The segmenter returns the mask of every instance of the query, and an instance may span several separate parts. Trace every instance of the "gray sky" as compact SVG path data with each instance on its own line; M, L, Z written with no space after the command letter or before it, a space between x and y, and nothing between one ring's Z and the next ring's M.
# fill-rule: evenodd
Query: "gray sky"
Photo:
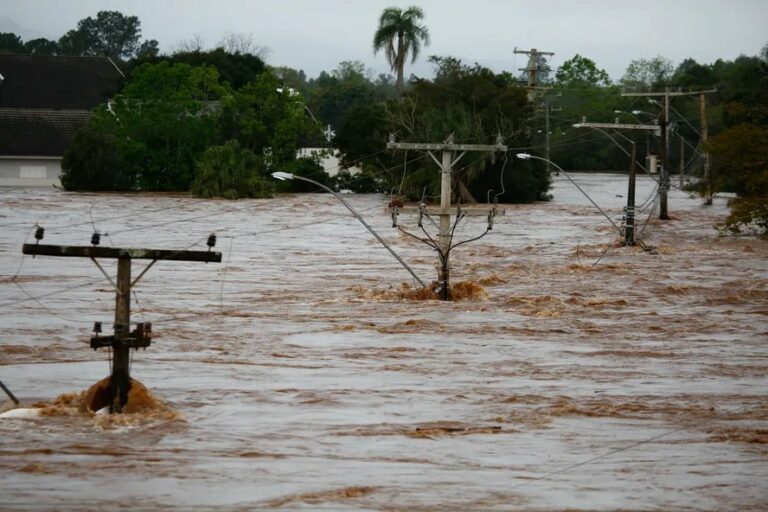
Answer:
M0 0L0 31L14 31L26 39L37 37L57 38L83 18L94 15L100 10L115 10L140 17L143 38L157 38L163 51L170 50L180 41L199 33L207 45L214 45L226 32L251 33L258 44L269 47L268 63L303 69L310 77L334 68L341 60L360 60L377 72L389 71L382 54L372 56L371 41L379 15L384 7L418 5L425 11L425 20L433 41L416 63L405 70L424 76L432 73L425 57L432 54L457 56L467 63L479 62L496 70L515 70L526 65L526 56L513 54L514 47L556 52L551 61L553 69L577 53L590 58L614 78L620 77L631 59L665 56L676 64L689 56L705 64L720 58L731 60L741 54L756 55L768 39L768 0L405 0L214 0Z

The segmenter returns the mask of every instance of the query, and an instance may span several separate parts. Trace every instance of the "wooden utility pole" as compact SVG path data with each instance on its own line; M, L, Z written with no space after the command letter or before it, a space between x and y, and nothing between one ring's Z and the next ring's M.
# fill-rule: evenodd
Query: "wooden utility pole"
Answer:
M632 146L628 186L627 202L625 218L625 238L624 245L631 246L636 245L634 225L635 227L635 196L636 180L635 163L637 156L637 150L635 141L630 141ZM603 132L610 137L603 129L613 129L646 130L646 134L652 131L658 134L660 129L659 125L634 124L608 123L591 123L584 121L573 125L576 128L593 128Z
M667 196L670 184L668 159L669 139L669 134L667 128L669 120L670 97L698 95L702 96L705 94L716 92L716 89L703 91L687 92L671 92L667 86L664 92L630 93L622 93L621 95L625 97L664 97L664 102L662 108L660 123L661 133L660 155L661 165L661 172L659 188L660 207L659 218L662 220L669 220Z
M441 174L441 199L439 208L430 208L423 205L416 207L391 207L387 210L391 213L406 212L439 216L439 229L437 246L438 258L438 274L437 281L440 288L440 296L442 300L450 300L450 291L449 287L450 275L449 256L451 248L451 241L453 234L451 226L451 217L453 213L459 216L471 215L480 216L489 216L504 215L504 211L494 207L459 207L453 211L451 203L453 170L455 166L467 152L507 152L507 146L503 144L500 136L496 145L462 144L454 144L452 135L445 143L396 143L392 135L386 148L391 149L426 151L439 167ZM436 158L434 152L441 152L441 159Z
M130 332L130 300L131 290L153 265L160 260L178 261L221 262L221 253L209 250L215 243L215 236L211 235L208 240L209 251L202 251L113 248L95 246L69 246L25 244L22 249L23 254L65 257L89 257L112 285L116 292L113 336L99 336L102 324L98 321L94 327L95 336L91 340L91 347L95 350L102 347L111 347L113 355L112 370L108 391L109 395L110 412L120 413L127 400L131 385L130 376L130 349L147 348L151 343L151 324L147 323L138 324L134 331ZM117 259L117 278L115 282L98 262L97 258ZM133 281L131 279L131 262L135 259L152 260Z
M706 115L706 107L705 92L700 93L700 113L702 154L703 158L703 164L705 187L705 205L712 205L712 192L709 155L707 149L708 131L708 127Z

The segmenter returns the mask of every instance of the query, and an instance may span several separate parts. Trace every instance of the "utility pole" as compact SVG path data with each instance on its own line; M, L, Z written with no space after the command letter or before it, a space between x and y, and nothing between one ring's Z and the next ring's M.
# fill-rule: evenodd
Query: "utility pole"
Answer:
M668 209L669 171L667 161L668 159L668 147L669 137L667 123L668 125L669 97L667 88L664 98L664 105L662 111L660 122L661 137L660 146L660 155L661 165L659 189L659 220L669 220Z
M635 169L637 153L637 144L633 141L632 143L631 158L629 173L627 200L625 219L625 235L624 246L636 246L635 235L635 190L636 174Z
M551 176L552 168L550 161L551 157L550 113L553 112L558 112L562 110L561 108L552 109L549 98L545 96L544 102L545 118L545 149L547 162L546 163L548 172ZM559 171L556 171L556 175L559 175Z
M101 329L101 321L94 325L95 336L91 338L90 346L95 350L102 347L110 347L113 354L112 370L106 400L111 412L120 413L127 400L131 385L130 372L130 350L148 347L151 343L152 328L150 323L139 323L134 331L130 331L130 302L131 290L153 265L160 260L178 261L221 262L221 253L209 251L215 244L216 237L212 234L208 239L208 251L170 250L98 247L98 232L92 238L93 246L71 246L24 244L22 250L23 254L63 257L86 257L92 260L116 291L115 299L114 336L99 336ZM115 282L98 262L97 258L117 259L117 278ZM131 281L131 264L134 259L152 260L135 279Z
M437 280L439 288L441 300L450 300L450 291L449 287L450 275L449 257L451 249L457 245L451 245L454 231L457 224L465 216L488 216L489 222L489 227L486 233L492 228L492 219L497 215L504 215L504 211L494 207L473 207L467 208L459 206L453 211L451 202L453 170L455 166L467 152L507 152L507 147L499 137L496 145L462 144L455 144L451 135L444 143L396 143L392 134L386 148L392 149L426 151L440 169L441 175L441 199L439 208L430 208L423 204L416 207L388 207L388 212L392 213L394 221L399 212L418 213L420 217L419 224L422 229L421 216L439 215L439 230L437 243L433 246L438 252ZM453 212L456 216L452 229L451 218ZM441 152L441 159L437 158L433 152Z
M706 107L705 92L700 93L700 115L702 146L703 165L705 186L705 205L712 205L712 192L709 155L706 146L708 138L708 127L706 115Z
M632 146L630 167L628 184L627 205L625 208L625 235L624 246L632 246L636 245L634 225L635 227L635 196L636 180L635 163L637 156L637 150L635 141L630 141ZM602 131L605 129L611 129L646 130L646 134L652 131L658 135L661 126L654 124L649 125L643 124L622 124L617 122L611 123L591 123L583 121L573 125L576 128L592 128Z
M716 89L703 91L687 92L671 92L667 86L664 92L630 93L622 93L621 96L626 97L664 97L664 102L662 108L660 123L661 133L660 155L661 163L661 172L659 190L660 204L659 219L664 220L669 220L668 207L668 192L670 184L668 159L669 139L669 135L667 127L669 120L670 97L700 95L716 92Z
M527 88L529 89L528 96L529 101L532 101L535 95L535 90L539 85L539 75L540 71L548 71L548 69L541 69L539 58L543 56L553 56L555 52L541 52L534 48L530 50L518 50L515 46L513 54L525 54L529 56L528 64L526 68L519 68L519 70L527 73Z
M682 134L679 133L680 143L680 150L679 173L679 185L680 189L683 189L684 185L685 161L685 148L684 144L685 142Z

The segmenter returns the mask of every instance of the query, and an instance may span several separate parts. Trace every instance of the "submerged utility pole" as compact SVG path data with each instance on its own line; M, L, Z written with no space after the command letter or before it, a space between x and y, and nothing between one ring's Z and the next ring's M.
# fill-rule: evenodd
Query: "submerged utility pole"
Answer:
M632 246L636 245L635 234L635 199L636 177L635 170L636 166L637 150L635 141L630 140L632 146L628 185L627 202L625 217L625 236L624 245L628 246ZM621 124L617 122L613 123L591 123L584 121L573 125L575 128L592 128L602 132L612 139L604 129L610 129L619 130L623 129L636 130L644 130L648 133L652 131L658 134L660 127L654 124L649 125L643 124Z
M22 250L23 254L65 257L81 257L90 258L115 289L114 336L99 336L102 322L97 322L94 327L95 336L91 338L91 347L95 350L102 347L110 348L113 354L112 371L109 384L107 401L111 412L120 413L127 400L131 385L130 376L130 349L147 348L151 343L151 323L139 323L134 331L130 331L130 300L131 290L155 263L162 260L176 261L221 262L221 253L209 251L215 244L216 237L212 234L208 239L208 251L169 250L99 247L97 232L92 239L93 246L71 246L24 244ZM115 282L98 262L97 258L117 259L117 278ZM131 264L134 259L152 260L135 279L131 280Z
M450 270L449 261L450 250L458 244L452 245L453 232L461 218L468 215L487 216L489 220L489 226L486 233L492 229L492 223L494 215L503 215L505 210L500 210L495 207L473 207L467 208L459 206L454 212L451 205L453 169L458 162L467 152L507 152L507 147L499 137L496 145L462 144L455 144L451 135L444 143L396 143L393 135L390 139L387 149L417 150L426 151L440 168L441 176L441 199L439 208L429 208L423 203L417 207L402 207L392 206L388 210L393 216L394 224L396 228L396 217L400 211L418 213L420 217L419 226L423 228L421 221L422 216L439 215L439 230L437 243L432 246L437 250L439 259L437 281L440 288L440 296L442 300L450 300L449 279ZM441 151L441 159L437 158L433 152ZM452 212L456 217L452 228L451 219Z
M706 100L705 96L706 92L702 92L700 95L700 112L701 134L701 138L703 162L703 170L705 185L705 205L712 205L712 187L711 180L709 154L707 150L708 131L708 127L706 115Z
M718 91L715 89L703 91L687 92L671 92L667 86L664 92L628 93L622 93L621 96L628 97L664 97L664 102L662 108L660 123L661 133L660 155L661 163L661 172L659 189L660 203L659 219L664 220L669 220L668 207L668 191L670 186L668 156L669 146L669 134L667 128L670 118L669 119L670 97L699 95L703 97L704 94L712 93Z

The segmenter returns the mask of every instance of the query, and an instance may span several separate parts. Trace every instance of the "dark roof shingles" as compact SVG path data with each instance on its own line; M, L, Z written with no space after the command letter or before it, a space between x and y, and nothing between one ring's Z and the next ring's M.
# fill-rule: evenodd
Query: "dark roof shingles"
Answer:
M113 97L122 84L123 76L110 59L103 57L70 57L0 54L0 73L4 78L0 86L0 108L67 109L89 110Z
M41 156L60 157L74 138L77 131L88 123L90 112L86 110L14 109L0 108L0 156Z

